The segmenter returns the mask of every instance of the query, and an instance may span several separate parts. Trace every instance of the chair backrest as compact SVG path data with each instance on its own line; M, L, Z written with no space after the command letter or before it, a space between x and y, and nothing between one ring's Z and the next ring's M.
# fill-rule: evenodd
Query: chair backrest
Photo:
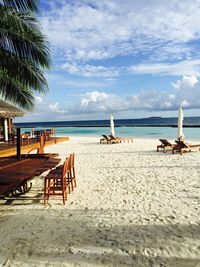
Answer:
M116 137L112 136L114 135L109 135L109 136L112 140L116 140Z
M171 145L173 145L166 139L159 139L162 144L166 146Z
M71 168L74 167L75 153L71 153L73 154L70 154L70 166Z
M175 141L180 148L188 148L189 147L188 144L187 144L183 141L177 140Z
M109 139L106 135L102 134L102 135L106 140L110 140Z
M29 157L28 156L32 151L36 150L36 154L37 154L41 153L39 151L40 148L38 147L34 147L32 148L26 153L25 157Z
M65 178L67 173L70 169L70 157L67 157L64 162L63 167L63 171L62 176L63 180Z

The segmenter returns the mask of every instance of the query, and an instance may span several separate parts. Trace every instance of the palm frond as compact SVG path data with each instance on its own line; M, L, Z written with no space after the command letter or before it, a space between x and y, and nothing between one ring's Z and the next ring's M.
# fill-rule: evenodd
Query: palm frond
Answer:
M41 31L40 26L37 20L34 16L34 12L36 12L38 7L38 0L0 0L0 77L0 97L17 105L22 108L30 110L34 104L34 99L33 92L46 92L48 88L46 80L44 76L44 69L49 68L51 63L49 45Z
M0 57L1 67L2 71L6 72L9 76L12 76L16 80L20 81L20 83L27 87L39 92L39 93L43 93L47 92L48 87L47 82L44 76L42 71L29 60L22 58L17 57L15 54L8 53L0 48Z
M50 62L50 51L48 47L48 44L44 36L39 29L39 27L27 27L31 23L36 23L32 17L32 19L28 16L23 15L23 22L16 12L4 12L0 18L0 46L6 50L17 54L18 56L28 58L32 60L37 64L45 68L49 68L51 63Z
M21 84L12 77L11 77L4 72L2 71L0 71L0 86L1 84L0 91L0 95L3 100L12 102L12 103L17 105L22 108L29 110L30 110L33 108L34 104L34 98L33 94L31 90L27 90L27 88L24 88L22 84Z
M16 11L29 12L37 12L38 10L39 1L37 0L0 0L0 4L8 8L12 8L16 10Z

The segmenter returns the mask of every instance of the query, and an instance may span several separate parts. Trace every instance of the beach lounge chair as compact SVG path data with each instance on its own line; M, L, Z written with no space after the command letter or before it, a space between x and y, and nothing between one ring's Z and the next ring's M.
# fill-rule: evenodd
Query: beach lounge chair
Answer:
M100 143L109 144L115 143L117 142L106 135L102 135L103 137L104 138L100 139Z
M180 141L176 140L176 142L175 140L176 144L173 148L172 153L175 154L173 153L178 152L182 155L185 152L190 152L194 149L196 149L200 150L200 144L190 144L183 142L185 141Z
M117 137L112 136L114 135L109 135L109 136L111 139L112 140L116 142L116 143L129 142L127 143L132 142L133 142L133 139L131 138Z
M163 149L163 150L165 154L167 150L172 150L175 145L176 147L176 144L173 144L166 139L159 139L159 140L161 143L161 145L158 145L157 148L157 152L159 152L159 149Z
M110 140L113 142L117 143L121 143L122 142L122 138L111 136L113 135L109 135Z
M105 144L109 141L107 141L108 137L104 135L101 135L104 137L100 139L100 144Z

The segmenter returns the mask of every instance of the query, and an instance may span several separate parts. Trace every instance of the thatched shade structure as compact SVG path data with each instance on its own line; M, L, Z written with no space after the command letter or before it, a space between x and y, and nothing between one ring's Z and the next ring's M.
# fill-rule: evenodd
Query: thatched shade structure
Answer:
M19 117L24 115L24 112L21 110L1 100L0 101L0 118L8 118Z
M13 131L13 127L12 118L15 117L23 116L24 114L25 113L21 110L1 100L0 101L0 140L3 141L9 141L11 134L12 136Z

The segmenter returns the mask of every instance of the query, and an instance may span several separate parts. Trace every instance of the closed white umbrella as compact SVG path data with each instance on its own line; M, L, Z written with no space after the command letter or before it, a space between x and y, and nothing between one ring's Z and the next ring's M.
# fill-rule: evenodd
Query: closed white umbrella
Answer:
M183 111L181 107L179 108L178 117L178 134L177 136L178 140L184 140L185 137L183 133Z
M114 136L115 136L114 123L113 117L112 113L110 117L110 121L111 135Z

